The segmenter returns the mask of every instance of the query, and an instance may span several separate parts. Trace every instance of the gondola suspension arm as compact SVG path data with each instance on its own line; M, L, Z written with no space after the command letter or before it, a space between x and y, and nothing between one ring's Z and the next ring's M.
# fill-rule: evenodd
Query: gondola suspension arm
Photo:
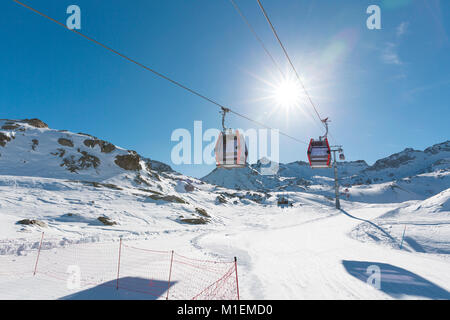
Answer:
M320 139L321 141L327 138L328 134L328 123L331 122L328 117L326 118L321 120L325 127L326 131L324 135L320 137Z
M230 109L222 107L221 109L222 109L220 113L222 114L222 124L223 132L225 132L227 128L225 126L225 118L227 113L230 112Z

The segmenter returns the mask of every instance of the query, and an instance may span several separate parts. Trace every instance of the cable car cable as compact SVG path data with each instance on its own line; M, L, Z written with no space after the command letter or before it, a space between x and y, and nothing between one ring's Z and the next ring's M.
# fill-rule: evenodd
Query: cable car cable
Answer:
M285 76L279 65L271 54L268 50L261 38L258 35L242 11L234 0L230 0L231 3L242 19L246 24L256 39L260 44L263 49L281 74L284 79L286 77Z
M262 40L258 35L252 26L249 21L243 13L242 11L234 0L230 0L230 1L235 9L241 17L242 19L246 24L256 39L260 44L263 49L269 57L275 66L279 71L283 79L287 79L284 73L281 69L279 65L276 61L273 56L269 51ZM313 122L316 124L317 126L317 122ZM322 127L318 125L320 128Z
M322 118L319 113L309 93L306 88L297 71L293 64L291 59L288 54L286 49L279 37L269 17L260 0L257 0L258 3L261 10L272 30L288 61L294 72L304 91L307 96L309 101L314 109L316 114L321 122L322 124Z
M73 32L102 47L123 58L131 62L148 71L149 71L162 78L181 88L186 90L195 95L221 108L223 110L228 110L229 112L265 128L267 129L274 130L274 129L258 121L252 119L244 115L230 109L221 104L186 86L177 81L176 81L161 73L152 69L133 59L100 42L74 29L69 29L67 26L60 22L29 6L17 0L12 0L20 5L53 22L54 22L68 30ZM305 144L309 144L306 142L298 139L294 137L279 131L279 135L280 134L298 142Z

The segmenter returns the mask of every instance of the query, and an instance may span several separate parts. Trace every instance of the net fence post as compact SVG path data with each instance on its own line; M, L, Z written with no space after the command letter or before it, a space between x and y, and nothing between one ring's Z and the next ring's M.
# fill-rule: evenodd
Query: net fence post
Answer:
M166 300L168 300L170 287L171 279L172 268L173 262L173 258L174 252L172 249L171 253L171 257L170 266L169 274L168 285L167 291Z
M119 249L118 262L117 275L116 288L118 291L119 287L119 280L120 270L121 254L122 242L122 238L120 237Z
M237 299L240 300L239 287L238 279L237 264L237 259L238 258L234 257L235 272L236 278L236 285L237 295Z
M34 276L36 275L38 263L41 249L44 235L44 232L42 232L40 243L37 256L33 275Z

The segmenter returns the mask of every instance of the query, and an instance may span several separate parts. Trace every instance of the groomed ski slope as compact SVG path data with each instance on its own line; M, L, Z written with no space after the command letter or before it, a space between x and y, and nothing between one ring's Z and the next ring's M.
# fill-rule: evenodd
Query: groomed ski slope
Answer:
M270 226L261 225L253 228L243 228L237 232L205 235L196 241L200 247L224 254L238 253L242 266L242 296L258 299L349 299L434 298L446 299L450 298L448 291L450 289L449 260L441 256L429 254L421 254L394 249L367 242L361 242L349 237L349 232L360 223L360 218L370 220L380 216L393 207L389 205L358 205L344 204L344 211L340 212L325 208L293 209L270 217ZM379 265L382 271L381 282L381 290L377 290L363 281L352 276L353 272L366 272L368 265ZM392 234L401 242L401 234Z
M25 243L36 243L42 230L49 234L49 239L87 239L115 245L120 234L127 242L139 247L160 250L174 250L190 257L230 260L237 255L241 299L450 299L450 261L445 254L417 252L406 243L399 250L403 229L392 230L382 224L383 216L396 210L402 212L412 205L420 205L421 201L387 204L372 204L342 201L343 211L334 210L333 203L324 196L298 192L289 195L295 203L293 208L281 209L275 205L239 204L214 205L214 196L206 189L185 196L208 211L212 216L211 223L197 226L179 223L176 219L183 209L176 204L155 203L139 201L127 190L115 190L80 187L64 180L15 177L16 187L1 186L2 236L0 262L0 299L42 299L77 298L77 290L69 290L64 282L31 276L31 271L35 258L33 254L22 255L21 250ZM89 299L149 299L147 295L106 288L92 294ZM367 223L388 238L388 242L368 240L354 235L356 229ZM44 218L51 228L40 228L36 226L23 227L12 224L18 217ZM378 265L382 271L380 291L367 283L367 267L371 265ZM440 245L449 243L448 212L444 211L432 217L444 230ZM116 226L108 227L93 224L94 217L108 211L108 216L120 223ZM79 213L86 220L70 221L60 218L67 212ZM65 244L55 241L53 245L64 251ZM414 231L414 225L408 225L408 234Z

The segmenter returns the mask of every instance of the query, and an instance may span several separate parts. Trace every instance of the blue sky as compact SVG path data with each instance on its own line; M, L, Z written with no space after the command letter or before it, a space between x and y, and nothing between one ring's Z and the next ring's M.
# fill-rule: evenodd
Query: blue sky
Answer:
M371 163L380 158L409 147L420 149L449 139L450 99L450 2L434 0L345 0L263 0L264 4L296 67L310 91L321 115L330 117L331 141L344 145L348 160L363 159ZM183 128L193 131L194 120L202 120L204 128L221 128L218 108L182 90L16 4L11 0L3 0L0 6L0 36L2 40L0 84L0 118L41 118L53 128L89 133L128 149L133 149L145 156L171 164L175 169L186 174L201 177L214 167L203 165L172 165L170 155L176 143L169 140L174 129ZM82 9L82 32L240 112L266 124L305 141L322 133L306 101L300 108L282 109L271 99L263 99L277 78L277 71L228 0L107 1L93 0L22 0L27 4L62 22L67 19L66 8L74 3ZM236 0L279 64L287 70L287 63L258 7L256 0ZM281 136L280 141L280 162L306 160L306 146ZM368 30L366 26L366 8L374 3L381 7L382 30ZM229 115L227 125L245 129L258 127L246 120Z

